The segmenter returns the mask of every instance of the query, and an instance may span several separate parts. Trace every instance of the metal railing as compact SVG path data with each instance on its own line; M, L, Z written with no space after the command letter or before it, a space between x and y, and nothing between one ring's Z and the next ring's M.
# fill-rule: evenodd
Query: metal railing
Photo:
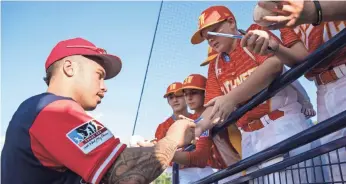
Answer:
M214 136L219 132L234 123L247 112L270 98L297 79L316 66L322 63L329 62L329 59L339 52L346 44L346 30L344 29L304 59L302 63L292 68L272 82L268 87L253 97L249 102L230 114L230 115L225 123L215 126L212 130L212 136ZM194 183L198 184L215 182L232 175L243 171L266 160L287 152L302 145L309 143L313 141L340 129L346 126L346 112L343 112L318 124L283 141L248 158L242 160L232 165L227 168L210 175ZM295 164L303 159L310 159L318 153L322 154L337 148L345 146L346 142L344 138L343 138L303 153L297 156L288 158L281 162L257 171L232 181L228 183L235 183L250 182L250 180L258 178L265 175ZM173 184L178 184L180 181L174 180ZM322 183L328 183L328 181L323 180ZM279 183L281 183L280 174L279 174ZM337 183L339 181L330 181L333 183ZM185 150L191 150L191 146ZM320 167L328 166L322 164ZM266 183L264 178L262 183ZM293 171L292 166L289 170ZM341 164L344 162L340 162L337 164ZM309 179L305 181L309 183ZM301 168L297 167L299 171ZM312 165L309 169L313 168ZM274 179L275 184L276 179Z
M256 154L252 156L242 160L234 164L223 170L219 171L200 180L194 183L198 184L207 183L211 183L225 178L232 175L243 171L251 167L276 156L282 154L286 153L291 150L311 142L322 137L345 127L346 127L346 111L341 113L320 123L285 140ZM295 157L291 157L290 159L296 158L295 162L296 161L300 161L300 159L306 157L310 153L309 151L300 154ZM328 150L328 145L322 145L320 149ZM343 144L339 145L335 149L346 145L345 141Z
M342 178L346 171L342 171L341 166L342 164L346 164L346 160L341 160L339 154L345 154L346 137L343 137L336 140L323 145L296 156L287 158L281 162L246 175L233 180L226 183L233 184L244 183L248 182L257 183L264 183L265 179L269 184L268 180L274 181L274 180L278 183L288 183L288 181L293 181L293 172L297 176L296 180L300 183L345 183L346 178ZM339 180L334 179L333 175L328 176L327 172L332 173L336 173L341 176ZM337 160L333 162L331 160L330 153L334 152L337 154ZM343 113L343 121L345 121L346 113ZM300 173L303 172L302 176L295 173ZM343 150L336 150L340 148L343 148ZM308 173L311 173L310 177Z

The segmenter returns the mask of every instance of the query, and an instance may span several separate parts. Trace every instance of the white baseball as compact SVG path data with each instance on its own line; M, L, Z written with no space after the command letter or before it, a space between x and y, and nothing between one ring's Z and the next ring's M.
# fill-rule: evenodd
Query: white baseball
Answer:
M135 135L131 137L130 142L130 147L139 147L138 142L140 141L144 142L145 140L142 136L138 135Z
M256 22L258 25L263 26L269 26L271 23L267 21L261 19L265 16L275 16L278 14L276 13L263 8L258 5L257 4L254 10L253 16L254 22ZM274 2L266 2L269 3L276 3Z

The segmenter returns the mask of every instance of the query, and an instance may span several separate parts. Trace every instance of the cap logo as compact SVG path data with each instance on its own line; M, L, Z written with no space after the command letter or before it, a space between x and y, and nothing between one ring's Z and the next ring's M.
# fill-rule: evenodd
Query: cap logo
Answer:
M198 26L200 27L200 26L204 25L205 17L205 13L204 13L200 15L199 18L199 22Z
M188 77L184 80L184 84L188 84L191 83L194 76L190 76Z
M176 89L176 84L172 84L171 86L170 84L169 90L173 90Z
M208 23L206 24L209 24L213 22L219 21L221 18L222 17L218 11L213 11L207 18L205 21Z
M99 53L100 54L107 54L107 51L105 49L91 46L78 45L75 45L71 46L65 46L68 48L83 48L90 49Z

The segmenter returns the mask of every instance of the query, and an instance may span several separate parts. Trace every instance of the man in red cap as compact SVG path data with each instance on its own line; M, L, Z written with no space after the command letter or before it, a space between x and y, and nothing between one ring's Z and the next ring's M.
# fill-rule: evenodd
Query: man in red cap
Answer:
M85 111L95 109L107 91L104 80L113 78L120 72L122 64L120 59L113 55L107 54L105 50L97 47L87 40L80 38L75 38L59 42L52 50L46 62L47 81L48 91L29 98L20 105L10 121L6 134L6 139L1 157L1 183L5 184L12 183L27 183L31 184L50 183L149 183L162 173L171 161L177 148L189 144L194 137L193 133L195 124L191 121L185 120L179 120L167 130L166 136L159 141L154 148L128 148L105 127L99 122L88 115Z
M251 25L242 39L223 37L212 35L209 32L239 35L235 17L229 9L223 6L212 6L203 11L199 18L198 31L193 35L191 40L192 44L197 44L207 40L212 49L219 53L216 59L209 64L205 104L208 107L203 114L204 121L197 125L196 132L197 136L202 132L212 127L215 123L224 121L237 106L245 103L253 96L269 85L275 78L283 72L283 65L279 58L274 54L279 47L280 40L273 34L268 31L261 30L261 27L255 24ZM242 136L242 159L246 158L290 137L308 128L305 117L301 112L301 105L298 101L297 92L289 85L270 99L254 108L238 120L236 124L241 132ZM299 149L291 151L290 156L297 154L310 148L309 144ZM267 50L269 46L272 50Z

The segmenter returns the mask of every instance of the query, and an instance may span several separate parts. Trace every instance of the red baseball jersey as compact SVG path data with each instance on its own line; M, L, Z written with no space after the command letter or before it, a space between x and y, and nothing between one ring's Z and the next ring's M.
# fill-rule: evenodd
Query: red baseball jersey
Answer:
M196 143L196 149L190 152L188 152L188 159L190 164L185 166L184 167L184 168L193 167L206 167L208 164L208 162L211 157L211 152L212 142L211 138L207 135L203 136L201 136L199 140ZM157 129L155 135L158 141L159 140L165 137L167 132L169 128L176 120L177 119L173 115L160 124ZM188 118L195 120L199 118L200 117L196 114L191 114ZM217 153L213 153L216 154L217 156Z
M18 109L10 123L8 130L8 135L12 137L6 137L6 141L2 156L6 159L2 161L2 178L4 183L99 183L104 175L124 149L126 145L120 143L120 140L113 135L108 129L99 122L86 114L82 107L70 98L61 97L48 93L44 93L39 95L32 97L25 101Z
M287 29L283 32L281 32L281 37L283 41L284 45L290 46L292 42L299 40L303 41L303 42L310 53L314 52L318 48L323 44L329 40L338 33L345 28L346 21L332 21L330 22L324 22L319 25L314 27L310 24L306 24L298 26L294 29ZM343 48L337 55L333 56L330 63L321 64L316 67L305 74L306 78L311 78L323 72L324 71L329 70L336 66L346 63L346 48Z
M160 123L156 130L155 135L155 137L157 140L158 141L165 137L167 132L170 127L176 120L175 116L173 114L171 117L167 118L164 122ZM191 118L193 115L194 114L190 114L189 118Z
M217 59L211 62L209 66L208 73L208 78L206 88L206 94L205 103L218 96L224 95L226 94L246 80L256 69L256 68L272 55L261 56L253 53L254 59L248 55L240 45L240 40L237 40L237 47L233 51L229 53L227 57L223 57L222 54L219 54ZM239 125L246 123L252 119L258 119L263 116L269 113L271 109L270 104L270 99L269 99L252 110L246 113L237 123ZM259 25L254 24L249 27L248 31L257 29L262 30L262 29ZM280 42L280 41L275 35L268 31L269 34L275 39Z

